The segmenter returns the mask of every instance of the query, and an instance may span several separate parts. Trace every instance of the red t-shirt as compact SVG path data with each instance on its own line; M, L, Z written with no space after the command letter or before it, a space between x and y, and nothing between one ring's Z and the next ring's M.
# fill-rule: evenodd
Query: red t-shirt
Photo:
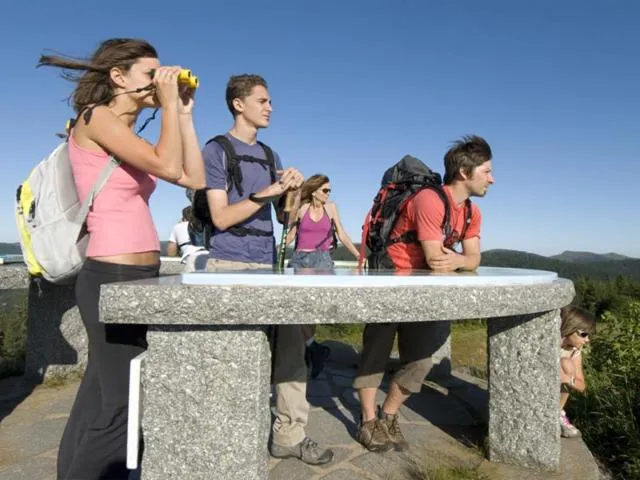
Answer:
M416 231L418 241L445 241L444 234L442 230L442 224L444 217L444 204L438 194L432 189L424 189L413 197L399 216L396 225L391 233L391 238L396 237L407 231ZM387 251L397 269L426 269L428 266L422 246L418 243L408 243L398 242L388 247ZM449 186L444 186L444 190L448 197L450 212L450 223L452 230L452 234L449 238L457 241L465 223L465 202L459 205L454 202ZM476 204L471 203L471 221L467 229L464 240L480 236L481 214Z

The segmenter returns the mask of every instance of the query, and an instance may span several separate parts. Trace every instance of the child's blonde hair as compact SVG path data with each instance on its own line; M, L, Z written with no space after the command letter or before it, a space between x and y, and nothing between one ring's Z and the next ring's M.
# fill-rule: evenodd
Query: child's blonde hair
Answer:
M561 309L561 336L565 338L577 331L580 330L587 332L591 335L596 334L596 324L595 317L589 312L579 307L573 306L566 306Z

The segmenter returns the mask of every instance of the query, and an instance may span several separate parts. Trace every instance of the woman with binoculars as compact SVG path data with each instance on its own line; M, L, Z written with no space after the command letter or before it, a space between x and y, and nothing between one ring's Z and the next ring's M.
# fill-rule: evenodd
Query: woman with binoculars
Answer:
M146 349L146 326L105 324L99 322L100 285L107 283L159 276L160 244L148 204L158 178L187 188L200 189L204 187L204 165L192 118L196 81L179 67L160 66L156 49L144 40L128 39L110 39L101 44L89 60L83 61L57 56L42 56L38 64L82 72L75 77L65 76L77 82L72 98L77 118L68 133L68 153L80 202L86 198L100 173L114 158L119 164L96 197L86 222L89 235L86 260L76 282L77 304L88 335L88 364L61 441L58 457L58 479L127 479L126 456L129 362ZM139 137L134 132L136 122L143 109L161 108L161 124L158 142L154 146Z

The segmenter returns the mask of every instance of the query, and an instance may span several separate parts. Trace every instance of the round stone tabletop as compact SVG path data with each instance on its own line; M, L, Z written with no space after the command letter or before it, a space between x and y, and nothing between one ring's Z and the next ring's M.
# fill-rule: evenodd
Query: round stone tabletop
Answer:
M354 269L338 269L334 272L306 270L275 272L267 270L183 274L136 281L102 285L100 307L102 321L109 323L135 323L165 325L257 325L319 323L378 323L470 319L532 314L551 310L570 304L575 292L571 281L559 278L552 272L521 269L482 267L474 272L438 274L428 271L359 273Z

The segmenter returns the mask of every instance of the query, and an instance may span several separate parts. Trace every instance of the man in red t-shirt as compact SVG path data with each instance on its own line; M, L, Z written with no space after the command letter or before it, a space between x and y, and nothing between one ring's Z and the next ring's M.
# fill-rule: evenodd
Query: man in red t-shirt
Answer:
M492 156L490 146L482 137L466 136L454 143L444 156L445 175L443 188L448 200L450 232L446 234L442 230L445 208L442 198L432 189L424 189L413 197L399 215L391 239L411 230L417 232L417 243L396 242L386 250L397 269L429 269L440 272L476 269L480 263L480 237L481 215L478 206L467 201L471 196L482 197L494 181L491 162ZM431 365L431 356L447 338L433 338L444 335L434 322L414 322L416 323L367 324L363 334L363 348L357 375L353 385L358 391L362 410L358 433L358 441L371 451L404 450L408 445L398 425L398 410L411 394L419 392ZM376 410L376 394L383 377L386 365L392 349L397 332L401 367L393 376L384 404ZM467 219L466 208L471 208L470 222L465 231L464 227ZM462 253L454 251L459 242L462 246Z

